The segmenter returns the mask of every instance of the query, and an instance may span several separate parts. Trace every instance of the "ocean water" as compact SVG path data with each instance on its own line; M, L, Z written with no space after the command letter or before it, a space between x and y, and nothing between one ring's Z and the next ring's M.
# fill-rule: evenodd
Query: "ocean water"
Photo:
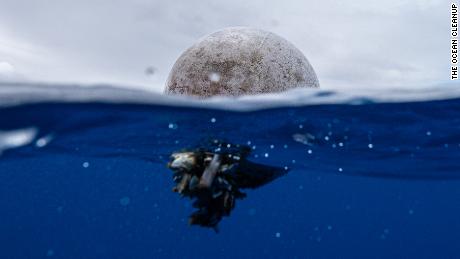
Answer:
M150 94L104 87L93 88L23 85L2 85L0 92L0 258L460 258L460 95L454 91L395 92L368 96L322 91L233 100L219 98L208 101L177 99ZM219 225L220 233L187 224L187 217L193 210L189 200L179 198L173 191L172 173L166 167L170 154L181 149L200 146L213 139L251 146L250 160L262 164L284 167L289 171L286 175L258 189L247 191L248 197L238 201L232 215L223 219Z

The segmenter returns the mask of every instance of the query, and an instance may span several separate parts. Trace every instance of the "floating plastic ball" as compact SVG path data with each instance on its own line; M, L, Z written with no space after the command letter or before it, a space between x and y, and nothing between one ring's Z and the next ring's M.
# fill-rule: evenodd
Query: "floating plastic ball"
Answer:
M222 30L211 34L203 38L183 53L175 63L169 75L166 85L165 94L187 95L203 98L219 95L228 96L252 95L265 93L280 92L299 87L319 87L318 79L312 67L304 55L291 43L274 33L246 27L236 27Z

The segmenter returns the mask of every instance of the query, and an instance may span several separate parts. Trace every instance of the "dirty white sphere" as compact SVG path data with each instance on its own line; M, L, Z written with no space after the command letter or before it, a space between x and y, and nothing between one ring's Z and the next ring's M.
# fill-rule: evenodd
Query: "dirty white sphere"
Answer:
M203 38L182 54L174 65L167 80L165 94L193 95L204 98L217 95L234 96L275 92L279 92L298 87L320 87L316 74L306 58L295 46L286 40L270 32L244 27L236 27L222 30L211 34Z

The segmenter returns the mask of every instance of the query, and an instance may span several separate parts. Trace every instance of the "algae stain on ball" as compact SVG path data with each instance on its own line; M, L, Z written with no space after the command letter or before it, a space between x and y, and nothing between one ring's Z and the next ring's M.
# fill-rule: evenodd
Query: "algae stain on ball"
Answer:
M171 71L167 80L165 94L188 95L204 98L218 95L229 96L251 95L274 92L280 92L299 87L319 87L318 79L312 67L304 55L292 44L274 33L246 27L236 27L225 29L211 34L203 38L187 50L178 58Z

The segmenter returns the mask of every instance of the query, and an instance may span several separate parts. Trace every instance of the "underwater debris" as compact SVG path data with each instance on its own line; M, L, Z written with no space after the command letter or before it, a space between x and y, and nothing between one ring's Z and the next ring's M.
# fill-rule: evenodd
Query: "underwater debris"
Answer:
M253 189L262 186L287 173L286 169L250 162L247 158L251 151L250 146L244 146L236 145L215 141L212 146L206 148L202 147L189 151L184 151L173 153L167 167L173 171L173 179L176 184L172 190L183 197L187 197L194 200L193 207L199 209L189 216L189 224L212 228L217 231L217 226L224 216L229 216L235 205L235 200L245 198L246 194L240 190L249 188Z
M294 134L293 133L292 137L294 141L304 144L304 145L313 146L312 141L314 141L316 137L309 133L302 134L298 133Z

